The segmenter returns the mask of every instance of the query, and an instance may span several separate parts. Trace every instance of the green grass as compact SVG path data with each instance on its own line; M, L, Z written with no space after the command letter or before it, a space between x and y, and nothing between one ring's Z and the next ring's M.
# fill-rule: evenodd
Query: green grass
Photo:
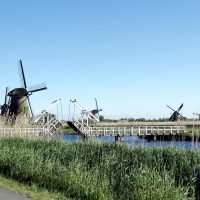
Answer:
M131 148L125 145L117 144L106 144L86 142L75 143L71 144L60 141L27 141L20 139L0 140L0 173L21 183L25 183L31 186L34 185L50 192L56 192L72 199L107 200L117 199L121 200L130 199L138 200L149 199L173 199L178 200L195 199L200 192L200 152L194 151L168 148L166 149L159 149Z
M56 134L67 134L65 135L74 134L78 134L76 132L67 125L63 126L56 131Z

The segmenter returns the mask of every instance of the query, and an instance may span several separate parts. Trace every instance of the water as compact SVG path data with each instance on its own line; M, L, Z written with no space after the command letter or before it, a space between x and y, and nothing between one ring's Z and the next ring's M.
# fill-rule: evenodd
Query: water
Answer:
M200 142L184 141L148 141L144 139L142 139L136 136L124 136L122 139L122 143L128 144L128 145L136 147L141 147L139 146L146 147L160 147L158 148L172 147L188 149L200 149ZM83 140L81 136L79 135L57 135L54 137L69 142L76 142L81 141ZM112 136L103 136L99 137L93 137L89 140L96 141L109 143L108 142L114 143L115 142L115 138Z

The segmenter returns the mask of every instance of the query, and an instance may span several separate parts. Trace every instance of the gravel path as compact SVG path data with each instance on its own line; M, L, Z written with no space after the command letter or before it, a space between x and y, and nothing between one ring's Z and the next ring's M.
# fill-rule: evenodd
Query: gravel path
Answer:
M11 191L1 188L0 189L0 200L31 200L31 198L26 197L22 195L17 194Z

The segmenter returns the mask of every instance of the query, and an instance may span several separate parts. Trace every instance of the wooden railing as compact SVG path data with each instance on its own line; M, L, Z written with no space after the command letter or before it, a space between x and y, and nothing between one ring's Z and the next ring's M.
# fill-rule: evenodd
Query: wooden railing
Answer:
M0 128L0 138L24 138L35 139L41 136L43 132L43 129L39 128Z
M92 136L97 135L97 136L110 135L116 136L117 135L121 136L126 135L171 135L182 134L186 132L186 130L185 126L134 126L130 127L90 127L86 133L84 133L88 136Z

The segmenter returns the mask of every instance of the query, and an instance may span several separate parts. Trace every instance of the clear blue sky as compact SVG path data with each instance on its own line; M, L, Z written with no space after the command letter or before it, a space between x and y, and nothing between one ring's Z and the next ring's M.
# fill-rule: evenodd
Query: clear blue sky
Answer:
M192 112L200 112L200 4L200 0L153 0L149 1L139 0L62 0L41 0L28 1L22 0L1 0L0 5L0 66L1 71L0 92L0 102L3 102L3 94L6 86L12 88L20 86L17 60L22 59L27 80L27 84L31 86L43 82L47 82L48 90L32 95L31 99L32 105L35 111L41 110L53 100L62 97L65 114L68 113L69 100L76 98L89 108L93 108L95 96L98 100L100 107L104 108L103 115L110 118L131 117L136 118L140 117L151 118L168 117L171 112L165 105L169 104L176 109L183 101L184 105L182 112L185 117L193 117Z

